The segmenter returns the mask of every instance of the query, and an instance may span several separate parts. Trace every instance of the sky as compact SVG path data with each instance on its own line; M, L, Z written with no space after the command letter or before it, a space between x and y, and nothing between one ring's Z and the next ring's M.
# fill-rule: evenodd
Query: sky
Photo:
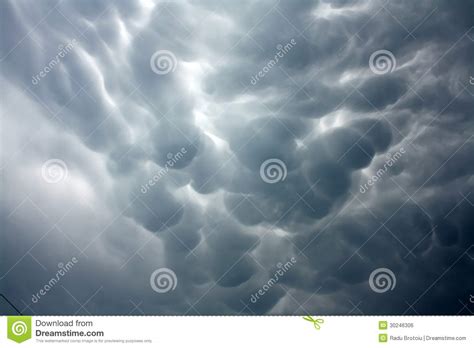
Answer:
M0 311L7 313L39 314L146 315L473 314L474 308L474 164L472 160L474 124L474 1L297 0L233 1L204 0L144 1L1 0L0 5L1 154Z

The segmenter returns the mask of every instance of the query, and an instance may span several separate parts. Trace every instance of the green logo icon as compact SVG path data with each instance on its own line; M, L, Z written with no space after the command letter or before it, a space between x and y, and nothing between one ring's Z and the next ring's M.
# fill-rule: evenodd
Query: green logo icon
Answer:
M325 323L324 322L324 320L320 318L315 319L308 315L308 316L303 317L304 320L309 321L313 323L315 329L319 330L321 328L321 324Z
M379 342L382 343L386 343L388 340L388 335L386 334L379 334Z
M387 321L379 321L379 329L382 330L386 330L388 328L388 324Z
M31 338L31 316L10 316L7 320L7 338L18 343L21 343Z

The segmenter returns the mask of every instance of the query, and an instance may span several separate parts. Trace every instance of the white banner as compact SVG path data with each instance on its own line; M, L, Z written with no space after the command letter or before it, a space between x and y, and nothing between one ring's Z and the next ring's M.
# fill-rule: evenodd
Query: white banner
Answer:
M387 346L432 347L433 345L445 347L474 347L474 317L470 316L313 316L306 317L294 316L141 316L134 317L126 316L38 316L30 317L0 317L1 332L0 347L17 347L19 342L24 347L36 346L49 347L78 346L99 347L132 344L153 347L189 347L193 346L218 347L292 347L298 345L317 347L379 347Z

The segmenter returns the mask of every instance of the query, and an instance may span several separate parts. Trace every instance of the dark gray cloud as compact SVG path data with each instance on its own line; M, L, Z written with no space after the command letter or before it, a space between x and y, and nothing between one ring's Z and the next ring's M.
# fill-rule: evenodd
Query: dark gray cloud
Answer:
M473 140L474 85L472 58L474 52L473 3L468 1L321 1L136 1L107 2L95 1L4 1L0 5L1 18L2 150L0 291L26 313L49 314L307 314L468 314L473 308L462 308L474 291ZM381 293L375 292L369 280L375 269L388 268L394 275L395 288ZM172 288L162 293L153 290L153 271L162 268L170 269ZM36 301L31 300L74 256L79 261ZM0 310L14 311L1 299ZM141 303L139 312L132 303Z

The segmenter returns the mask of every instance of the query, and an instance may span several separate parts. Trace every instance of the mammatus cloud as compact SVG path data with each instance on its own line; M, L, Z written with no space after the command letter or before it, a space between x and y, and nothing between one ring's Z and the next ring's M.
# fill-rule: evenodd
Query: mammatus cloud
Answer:
M388 3L381 1L181 1L7 1L1 1L1 51L2 121L1 292L24 313L51 314L440 314L473 313L468 300L473 291L474 247L472 137L473 131L474 89L472 63L474 38L472 2L427 1ZM54 277L73 256L78 261L63 277ZM40 288L44 290L37 301L31 300ZM1 302L2 309L12 311L10 304Z

